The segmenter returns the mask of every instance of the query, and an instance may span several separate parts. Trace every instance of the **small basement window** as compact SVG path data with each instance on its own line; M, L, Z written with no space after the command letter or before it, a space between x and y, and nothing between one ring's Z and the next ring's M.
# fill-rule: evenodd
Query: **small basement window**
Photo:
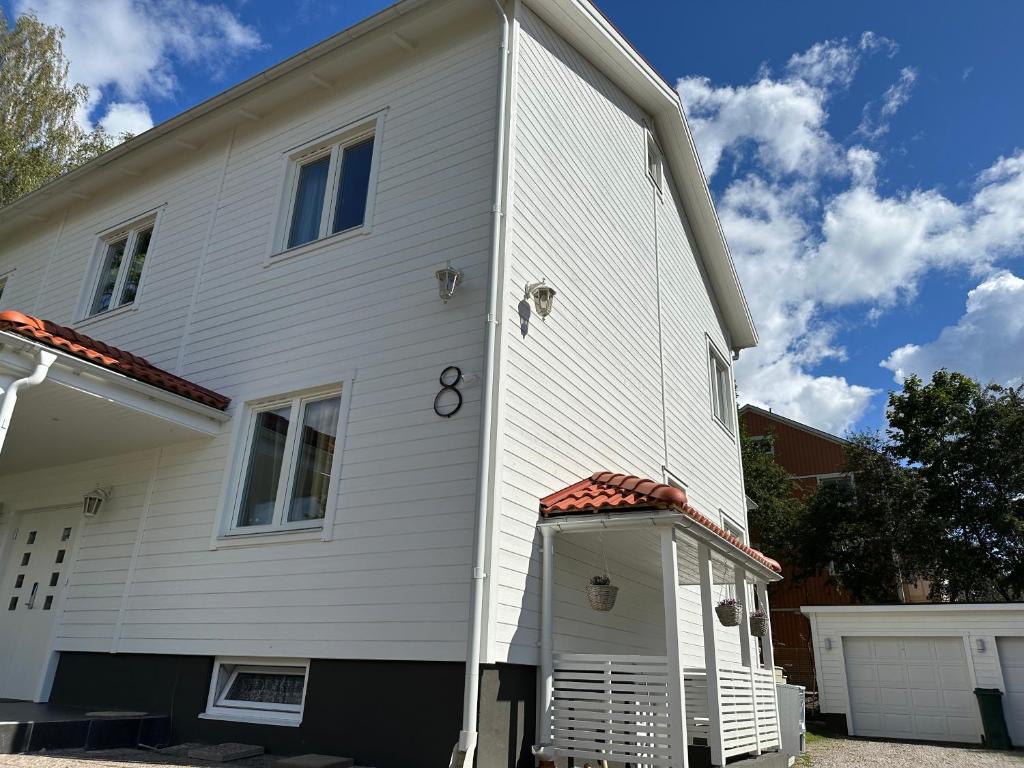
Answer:
M309 660L283 659L243 659L218 657L215 661L206 711L202 714L203 718L297 726L301 723L309 668Z

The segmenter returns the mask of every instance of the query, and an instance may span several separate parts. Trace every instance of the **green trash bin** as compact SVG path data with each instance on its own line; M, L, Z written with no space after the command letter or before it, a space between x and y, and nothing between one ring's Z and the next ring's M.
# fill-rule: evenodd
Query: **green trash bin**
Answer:
M998 689L975 688L975 693L978 701L984 732L985 745L992 749L1003 749L1008 750L1012 748L1004 716L1002 700L1003 692Z

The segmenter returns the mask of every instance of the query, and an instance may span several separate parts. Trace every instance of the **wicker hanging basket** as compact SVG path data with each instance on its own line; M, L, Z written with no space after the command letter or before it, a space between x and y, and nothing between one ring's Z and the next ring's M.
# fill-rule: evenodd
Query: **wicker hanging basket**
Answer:
M615 604L619 587L609 584L591 584L586 585L586 594L592 610L604 612L611 611Z
M738 604L730 605L719 605L715 607L715 611L722 625L729 627L740 626L742 615L742 605Z
M768 634L768 617L763 615L759 616L753 614L750 618L750 632L753 636L764 637Z

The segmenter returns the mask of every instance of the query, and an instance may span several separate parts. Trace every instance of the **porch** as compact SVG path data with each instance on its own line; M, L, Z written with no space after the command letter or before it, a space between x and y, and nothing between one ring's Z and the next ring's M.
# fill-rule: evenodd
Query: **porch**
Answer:
M770 628L762 638L750 634L749 607L768 609L766 583L778 580L777 563L748 547L691 508L681 490L639 478L600 473L542 501L539 528L542 540L541 631L542 715L540 741L535 750L544 765L597 764L665 767L715 765L778 751L780 745ZM578 611L587 609L581 579L587 566L610 575L620 591L612 612L592 611L586 631L579 631ZM720 599L732 597L743 606L739 627L724 627L713 610Z

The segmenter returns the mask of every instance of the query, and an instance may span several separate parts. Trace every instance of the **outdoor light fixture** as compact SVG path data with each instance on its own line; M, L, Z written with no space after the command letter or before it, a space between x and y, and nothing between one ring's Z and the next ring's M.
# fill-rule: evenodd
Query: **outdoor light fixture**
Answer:
M825 646L826 650L832 650L833 645L832 640L830 637L826 637L825 640Z
M533 298L536 313L544 320L551 313L554 299L557 291L546 284L546 279L542 279L541 281L528 284L525 289L524 299Z
M438 282L439 294L443 304L447 304L452 297L458 284L463 279L463 274L460 270L453 268L449 260L445 267L436 271L435 276Z
M976 638L976 647L978 652L984 652L986 647L984 639L980 638Z
M87 518L93 518L97 516L102 506L109 497L110 493L108 489L98 487L85 495L83 501L83 515Z

